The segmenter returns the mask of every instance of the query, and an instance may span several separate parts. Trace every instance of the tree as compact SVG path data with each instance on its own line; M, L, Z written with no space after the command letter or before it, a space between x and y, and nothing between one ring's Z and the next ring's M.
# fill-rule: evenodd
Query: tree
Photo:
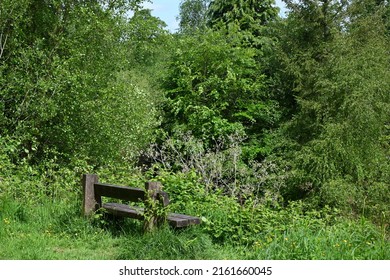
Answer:
M208 7L211 0L185 0L180 3L180 13L178 19L179 19L180 33L192 33L199 30L203 30L206 26L208 21Z
M290 140L282 151L291 165L291 186L297 187L292 191L299 196L308 191L326 192L338 180L338 185L349 186L350 190L343 192L352 196L351 201L355 201L354 192L364 196L371 185L389 180L388 143L383 139L388 139L390 76L388 69L389 62L388 49L389 42L386 33L386 27L381 10L360 13L358 17L351 16L357 2L345 3L323 1L319 2L305 0L295 4L290 3L291 12L284 24L281 40L283 52L279 53L283 73L288 73L288 82L283 87L283 95L295 100L294 108L290 113L291 118L282 127L282 138ZM345 200L347 197L339 197L338 200Z
M92 164L102 164L110 160L122 160L142 146L149 135L147 131L153 124L153 103L147 93L133 85L123 88L123 84L131 84L131 79L123 72L128 66L124 42L124 31L126 27L125 9L139 5L140 1L90 1L62 0L51 1L43 0L27 0L23 1L3 0L0 16L0 26L2 42L2 54L0 62L1 79L0 90L0 134L14 143L11 156L15 162L23 161L38 162L47 157L57 157L67 162L77 156L89 159ZM137 101L145 101L142 107ZM149 114L146 119L143 114Z
M251 32L254 36L258 36L262 35L262 27L273 21L278 16L278 11L273 0L264 0L260 1L250 0L231 0L225 1L219 0L215 0L210 2L209 13L209 22L210 26L217 27L220 25L228 25L233 23L239 26L240 30Z
M131 52L131 57L129 57L133 65L140 65L149 66L154 64L156 60L158 60L161 55L164 48L166 38L169 32L165 30L166 24L158 18L151 16L151 10L145 9L141 9L135 11L133 16L129 20L126 28L125 37L126 46Z
M243 48L239 45L242 39L239 31L233 32L206 30L206 32L194 34L190 37L181 37L176 45L176 49L169 66L167 76L163 84L166 94L165 120L163 124L164 129L172 134L178 131L192 131L194 136L205 141L211 146L219 139L226 139L229 135L238 134L247 138L248 149L246 156L252 158L261 157L263 152L261 143L264 132L275 124L278 118L277 104L268 96L265 89L266 77L261 74L262 70L256 59L257 51L253 48Z
M272 55L275 57L274 63L279 65L279 73L274 74L274 79L278 81L275 96L280 103L285 105L284 111L285 119L290 119L294 117L297 122L298 116L303 120L296 124L300 131L297 135L299 143L302 144L316 137L317 130L312 127L320 124L317 121L317 116L310 110L300 111L300 100L316 99L318 95L314 88L320 74L320 70L332 54L331 45L335 37L342 31L345 14L345 5L337 2L331 3L326 0L320 1L304 0L298 2L288 1L287 6L290 10L288 18L280 22L278 29L278 44Z

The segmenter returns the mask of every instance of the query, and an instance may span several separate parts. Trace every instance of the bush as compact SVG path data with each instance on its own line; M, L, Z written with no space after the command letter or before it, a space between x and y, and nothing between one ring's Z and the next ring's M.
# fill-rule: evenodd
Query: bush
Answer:
M241 199L223 194L220 190L208 190L202 182L201 177L194 171L183 173L171 173L160 169L159 174L152 179L162 182L164 189L169 195L171 200L170 211L188 214L201 217L202 221L201 227L203 231L212 237L214 241L222 244L229 243L239 245L244 245L253 244L258 238L274 234L281 234L290 227L298 225L306 227L315 230L325 225L334 223L336 215L339 213L327 207L319 211L302 202L292 202L286 207L282 207L274 196L270 195L266 195L262 198L252 195L243 196Z
M207 143L194 137L191 132L187 132L176 137L165 137L161 144L152 144L144 154L144 157L154 164L153 169L171 172L186 173L194 173L198 176L206 191L213 191L218 190L225 194L241 199L245 199L245 196L255 195L261 197L267 194L273 196L276 200L280 199L280 190L285 187L285 170L271 160L266 160L259 162L254 160L247 162L243 159L243 152L242 145L244 140L241 136L236 134L230 135L225 139L221 139L215 140L213 148L208 147Z
M363 216L382 226L386 224L386 217L389 217L390 213L389 205L390 201L389 191L390 186L385 183L374 183L366 187L362 187L345 180L337 179L339 180L332 180L324 184L320 190L318 197L314 196L314 200L319 200L319 206L328 205L337 208L342 211L343 214L347 216Z

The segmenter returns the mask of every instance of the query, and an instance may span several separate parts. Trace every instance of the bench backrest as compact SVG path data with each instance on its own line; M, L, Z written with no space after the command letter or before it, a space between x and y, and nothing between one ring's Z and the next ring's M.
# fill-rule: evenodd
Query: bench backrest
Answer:
M138 188L114 185L110 184L106 184L98 182L98 176L94 174L85 174L82 179L83 191L83 211L84 215L90 215L99 208L102 207L102 197L107 197L124 200L128 201L135 202L143 201L149 197L153 199L161 199L165 207L169 204L169 199L168 194L161 190L162 186L159 182L145 182L145 190Z
M119 199L134 202L136 202L144 200L145 194L145 190L144 190L137 188L113 185L111 184L95 183L94 186L95 198L102 197L107 197Z

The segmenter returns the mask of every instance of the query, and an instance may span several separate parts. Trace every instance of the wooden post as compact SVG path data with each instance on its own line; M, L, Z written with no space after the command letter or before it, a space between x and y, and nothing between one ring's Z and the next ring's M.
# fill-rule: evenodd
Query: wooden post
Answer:
M144 232L151 232L159 226L164 222L165 217L160 215L159 211L163 211L162 207L166 206L166 200L163 196L163 204L161 205L159 200L160 198L160 193L162 193L162 186L160 182L146 182L145 185L145 191L146 189L144 203L145 204L144 215L145 219L144 220Z
M84 174L82 177L83 197L83 215L85 216L91 216L96 209L96 206L97 202L95 198L94 188L94 184L99 182L98 181L98 175L92 174Z

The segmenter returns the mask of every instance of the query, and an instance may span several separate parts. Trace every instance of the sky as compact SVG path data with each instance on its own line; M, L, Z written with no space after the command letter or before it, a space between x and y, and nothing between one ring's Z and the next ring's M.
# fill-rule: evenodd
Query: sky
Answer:
M145 2L144 7L152 10L152 15L157 17L164 21L168 26L167 28L172 32L177 31L178 27L178 23L176 19L179 14L179 7L181 0L151 0L152 3ZM284 5L281 0L276 0L277 6L281 8L281 13L284 13Z

